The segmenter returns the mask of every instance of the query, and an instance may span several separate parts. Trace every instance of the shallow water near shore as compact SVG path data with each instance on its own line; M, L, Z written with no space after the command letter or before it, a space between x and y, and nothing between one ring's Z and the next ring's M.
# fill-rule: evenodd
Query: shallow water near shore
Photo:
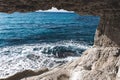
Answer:
M8 76L16 73L17 72L22 71L26 69L36 69L40 68L45 67L51 68L73 60L78 58L84 50L91 47L93 44L94 36L96 28L99 22L99 17L95 16L81 16L77 14L73 13L55 13L49 12L51 13L45 12L41 12L21 13L16 13L18 12L11 14L0 13L0 62L0 78Z

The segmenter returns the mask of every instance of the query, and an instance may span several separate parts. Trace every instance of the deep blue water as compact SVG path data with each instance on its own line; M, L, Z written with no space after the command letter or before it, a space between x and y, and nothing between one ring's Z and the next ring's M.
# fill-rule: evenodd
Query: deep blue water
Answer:
M23 44L40 43L44 43L42 42L49 43L53 42L52 43L60 41L70 40L82 42L86 42L87 44L92 45L93 43L95 31L97 26L99 22L99 17L93 16L81 16L77 14L73 13L54 13L36 12L32 12L30 13L16 13L10 14L0 13L0 44L1 48L3 46L20 45Z
M75 59L79 57L83 51L93 45L94 37L96 28L97 28L99 21L99 17L97 16L81 16L77 14L73 13L56 13L36 12L33 12L29 13L16 13L10 14L0 13L0 78L8 76L24 70L27 69L39 69L42 67L47 67L49 68L54 67Z

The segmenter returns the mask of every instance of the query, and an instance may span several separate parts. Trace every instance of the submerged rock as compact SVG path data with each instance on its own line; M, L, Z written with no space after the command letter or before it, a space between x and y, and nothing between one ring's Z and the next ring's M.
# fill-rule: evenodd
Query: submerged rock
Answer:
M79 54L85 50L81 49L76 49L78 48L73 49L73 47L60 46L56 46L52 48L43 48L45 49L41 52L44 54L51 54L53 57L58 58L65 58L69 56L76 56L81 55Z
M26 56L28 59L35 61L39 59L41 57L33 54L30 54Z

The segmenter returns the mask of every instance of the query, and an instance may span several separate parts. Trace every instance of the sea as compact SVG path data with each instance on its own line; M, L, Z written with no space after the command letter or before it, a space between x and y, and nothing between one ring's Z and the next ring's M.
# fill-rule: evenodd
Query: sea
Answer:
M84 15L79 15L75 13L55 12L34 12L22 13L17 12L10 14L4 13L0 13L0 78L6 77L14 74L21 71L28 69L34 70L45 67L51 68L62 65L63 64L67 62L72 61L77 58L81 56L82 52L89 48L93 45L94 37L96 29L100 20L99 16Z

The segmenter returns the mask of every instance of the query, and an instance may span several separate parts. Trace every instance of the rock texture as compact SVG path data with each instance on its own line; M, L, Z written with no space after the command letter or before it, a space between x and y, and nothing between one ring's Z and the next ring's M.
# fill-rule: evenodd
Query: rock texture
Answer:
M38 76L26 78L26 79L27 80L120 80L120 55L119 57L120 53L120 48L116 47L108 47L104 48L98 47L94 47L96 48L92 48L85 51L81 57L77 60L66 64L60 67L58 67L48 72ZM25 80L25 79L21 79L24 80Z
M24 78L21 80L120 80L120 1L118 0L0 0L0 11L3 12L11 13L17 11L21 12L34 11L40 9L48 9L54 6L60 9L61 8L63 8L67 10L71 10L83 15L84 14L97 15L101 17L100 23L99 26L96 31L95 39L93 48L89 49L83 53L83 55L77 60L55 68L47 72L37 76ZM13 80L9 78L8 78L8 80ZM16 80L18 79L13 79Z
M26 70L21 72L19 72L7 78L1 79L0 80L19 80L26 77L34 76L39 75L48 71L49 71L48 68L44 68L39 70L34 71L30 70Z
M101 20L98 28L96 32L95 43L95 45L103 47L120 47L120 22L119 24L120 18L120 10L116 9L116 10L111 9L109 10L104 10L104 13L102 17L101 15Z

